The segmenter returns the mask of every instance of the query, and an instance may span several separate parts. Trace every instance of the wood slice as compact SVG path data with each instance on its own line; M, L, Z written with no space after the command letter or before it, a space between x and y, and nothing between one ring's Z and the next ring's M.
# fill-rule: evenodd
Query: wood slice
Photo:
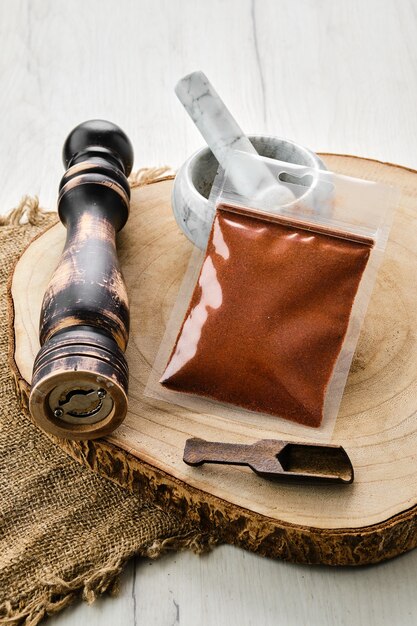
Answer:
M127 356L130 368L129 412L124 423L107 439L84 442L54 440L74 458L132 490L139 491L163 507L174 507L178 513L194 520L207 541L233 543L265 555L306 563L359 564L378 562L417 546L417 337L416 326L417 172L396 166L348 156L324 155L327 166L338 172L400 186L402 194L383 263L355 355L332 441L346 447L355 468L355 482L349 487L280 485L261 479L246 468L217 466L189 467L182 462L185 440L192 436L218 441L250 443L262 438L277 438L277 429L275 420L232 420L199 414L142 395L192 248L175 223L170 206L171 178L133 190L130 222L120 236L120 256L130 298L132 325ZM29 245L16 266L11 286L14 307L12 367L23 404L27 402L32 364L38 348L38 321L42 295L61 253L65 235L64 227L58 223Z

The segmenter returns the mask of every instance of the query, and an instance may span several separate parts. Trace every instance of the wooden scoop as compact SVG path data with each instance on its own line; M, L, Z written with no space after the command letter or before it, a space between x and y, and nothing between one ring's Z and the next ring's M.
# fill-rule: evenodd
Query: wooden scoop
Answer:
M282 481L349 484L353 482L354 472L350 459L343 447L336 445L327 445L312 443L300 443L269 439L262 440L250 445L206 441L198 438L191 438L186 441L183 459L186 464L193 466L198 466L207 463L248 466L261 477Z

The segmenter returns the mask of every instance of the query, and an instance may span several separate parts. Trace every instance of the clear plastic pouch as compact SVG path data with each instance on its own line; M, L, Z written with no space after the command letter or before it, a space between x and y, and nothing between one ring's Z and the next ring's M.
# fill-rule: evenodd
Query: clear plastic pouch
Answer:
M231 165L217 175L210 198L215 211L211 231L200 235L208 241L205 252L194 250L144 394L203 414L220 416L237 423L251 423L261 437L263 428L270 430L272 422L276 437L321 440L330 440L360 330L387 240L399 192L382 184L278 161L246 153L234 153Z

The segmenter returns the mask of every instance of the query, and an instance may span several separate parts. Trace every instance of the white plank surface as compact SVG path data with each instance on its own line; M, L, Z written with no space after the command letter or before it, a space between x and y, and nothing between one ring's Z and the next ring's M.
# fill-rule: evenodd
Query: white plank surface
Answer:
M202 142L172 92L177 79L195 68L205 71L247 132L262 132L289 137L317 150L357 154L417 167L417 3L413 0L297 0L40 0L0 0L0 166L1 170L0 205L2 212L15 205L24 193L39 194L43 206L54 206L61 172L60 151L66 135L76 123L94 117L105 117L120 124L130 136L136 149L136 166L168 164L176 168ZM230 547L222 547L201 559L190 554L173 555L152 563L140 560L126 569L119 598L99 600L92 608L79 604L51 621L62 626L73 626L88 621L90 625L202 626L297 625L406 625L417 624L417 599L415 594L417 551L377 567L355 570L302 567L263 559Z

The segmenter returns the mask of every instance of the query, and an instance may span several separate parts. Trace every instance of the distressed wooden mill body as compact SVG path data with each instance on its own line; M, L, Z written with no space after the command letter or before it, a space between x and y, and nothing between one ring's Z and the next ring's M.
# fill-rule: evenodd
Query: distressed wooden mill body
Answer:
M46 290L41 310L39 335L41 347L34 364L30 402L30 410L33 417L42 428L58 436L79 439L99 437L109 433L121 423L127 410L128 367L124 353L127 345L129 332L129 307L126 289L119 265L116 247L116 234L126 223L129 212L130 190L127 178L133 165L133 149L125 133L116 125L100 120L91 120L76 127L67 138L63 151L63 159L67 169L61 181L58 202L58 215L68 232L62 256Z

